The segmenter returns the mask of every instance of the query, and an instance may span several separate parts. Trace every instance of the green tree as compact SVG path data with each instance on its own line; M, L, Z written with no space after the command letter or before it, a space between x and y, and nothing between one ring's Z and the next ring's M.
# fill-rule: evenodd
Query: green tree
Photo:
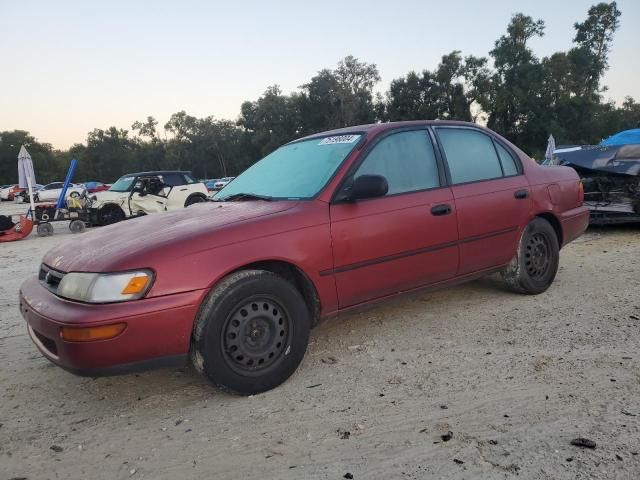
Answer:
M488 126L522 147L527 151L531 151L544 141L546 136L546 129L540 120L544 115L544 107L540 103L542 85L544 74L541 64L529 46L529 41L535 37L544 35L544 22L516 12L507 27L507 33L499 38L490 54L494 62L495 72L486 84L487 92L479 97L484 111L488 113Z
M130 136L127 130L117 128L112 126L105 130L95 129L88 134L86 148L79 159L79 165L77 177L81 179L95 179L105 181L115 180L123 174L135 170L136 164L137 144Z
M348 126L375 122L377 118L373 89L380 80L380 76L376 65L363 62L352 56L348 56L338 62L336 70L325 69L321 70L305 84L301 86L301 94L292 94L291 98L297 105L297 110L301 124L300 133L306 134Z
M460 51L455 51L443 56L441 62L434 71L425 70L420 74L409 72L406 76L393 80L386 95L387 99L383 119L388 120L449 119L468 121L472 120L471 105L479 101L487 89L489 72L486 66L486 59L470 56L463 58Z
M240 117L237 123L251 136L252 152L257 159L271 152L281 145L296 138L302 134L301 122L299 112L299 101L297 95L283 95L279 86L275 85L268 88L258 100L252 102L248 101L242 104Z
M47 183L58 177L60 169L56 161L54 151L50 144L38 142L29 132L21 130L0 132L0 184L18 183L18 154L22 145L26 147L32 158L34 166L34 171L37 183Z

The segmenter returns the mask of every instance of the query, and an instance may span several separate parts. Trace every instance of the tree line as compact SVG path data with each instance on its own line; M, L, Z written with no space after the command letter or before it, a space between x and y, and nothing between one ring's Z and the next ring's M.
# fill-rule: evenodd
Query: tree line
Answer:
M620 130L640 127L640 103L627 96L621 106L605 99L606 89L601 80L608 67L608 57L621 14L615 2L596 4L589 9L585 20L574 24L575 35L571 49L538 59L530 46L531 39L544 36L545 22L520 13L513 14L504 34L497 39L488 57L463 56L459 50L443 55L439 64L432 70L412 71L392 81L384 94L374 92L381 79L377 66L347 55L334 69L323 69L292 93L284 94L278 85L269 86L257 100L243 102L237 121L216 119L212 116L197 118L183 111L175 113L161 129L153 117L133 123L130 129L112 127L90 131L84 144L76 144L67 150L54 150L51 145L39 142L27 132L19 130L0 132L0 184L17 181L17 152L24 143L33 157L38 182L62 180L72 157L79 160L75 181L98 180L109 182L128 172L162 169L189 169L199 178L210 178L235 175L284 143L311 133L358 124L417 119L447 119L483 122L536 158L542 157L550 132L560 144L592 144Z

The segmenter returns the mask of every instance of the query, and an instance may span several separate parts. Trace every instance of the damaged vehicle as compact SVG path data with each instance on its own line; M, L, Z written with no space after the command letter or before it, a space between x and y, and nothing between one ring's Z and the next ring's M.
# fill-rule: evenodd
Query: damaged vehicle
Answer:
M119 222L127 218L178 209L206 201L209 192L204 184L196 180L190 172L184 171L156 171L127 174L121 177L107 190L99 192L90 197L89 209L91 213L92 223L99 225L107 225Z
M585 203L591 213L590 223L594 225L616 224L640 222L640 128L619 133L605 140L600 145L576 146L561 146L554 150L553 164L569 166L575 169L581 178L584 187Z
M356 126L308 136L288 143L254 164L219 192L211 202L103 228L48 251L36 273L21 285L19 305L32 341L49 361L74 373L93 376L186 362L189 358L197 370L214 384L245 396L273 389L291 376L305 356L311 328L324 318L407 292L445 287L499 272L513 292L540 295L551 286L558 270L560 249L584 233L589 217L576 171L566 167L544 168L498 134L472 123L445 121L413 121Z

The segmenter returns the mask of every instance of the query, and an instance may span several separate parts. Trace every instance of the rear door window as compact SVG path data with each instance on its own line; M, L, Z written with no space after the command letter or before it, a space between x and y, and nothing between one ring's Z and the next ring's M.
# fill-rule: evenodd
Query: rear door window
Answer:
M178 173L164 173L166 174L162 174L162 179L165 184L171 186L177 186L185 184L184 176L182 174Z
M191 176L191 175L187 173L183 173L182 175L181 173L182 178L184 179L183 184L189 184L198 183L198 181Z
M499 178L503 176L502 167L492 140L488 135L476 130L465 128L445 128L441 127L436 129L441 144L448 164L452 183L457 184Z

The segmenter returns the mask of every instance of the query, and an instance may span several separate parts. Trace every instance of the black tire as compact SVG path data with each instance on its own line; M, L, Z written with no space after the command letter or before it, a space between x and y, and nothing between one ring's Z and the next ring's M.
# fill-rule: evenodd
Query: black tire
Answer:
M54 231L53 227L50 223L46 222L48 223L39 223L37 226L37 232L38 236L43 237L49 236L53 235Z
M310 313L300 292L290 283L280 276L268 271L258 270L245 270L231 274L225 278L211 291L202 304L196 319L192 338L191 357L195 368L215 385L225 390L244 395L256 394L275 388L289 378L298 367L304 356L307 348L311 323Z
M74 192L71 192L69 196L71 197L69 198L78 198L80 197L80 193L76 191L72 191Z
M193 204L206 202L206 197L202 194L191 194L186 200L184 206L185 208Z
M101 225L108 225L116 223L121 221L125 219L125 215L123 211L119 206L111 204L107 204L99 210L99 218Z
M542 218L534 218L524 230L520 240L517 252L507 268L502 273L502 277L510 288L518 293L533 294L539 294L547 290L555 278L559 263L559 243L555 230L548 221Z
M70 222L69 227L70 231L75 234L76 233L83 233L85 230L86 225L85 224L82 220L77 219Z

